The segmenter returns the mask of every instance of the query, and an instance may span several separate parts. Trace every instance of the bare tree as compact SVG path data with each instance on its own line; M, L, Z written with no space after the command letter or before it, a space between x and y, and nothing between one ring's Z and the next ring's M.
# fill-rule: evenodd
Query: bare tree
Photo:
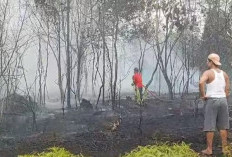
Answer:
M71 99L71 68L70 53L70 0L67 0L67 34L66 41L67 39L66 58L66 74L67 90L67 107L70 108L71 108L71 101L70 103Z
M23 75L20 75L18 71L20 67L19 64L20 57L22 56L24 52L20 52L25 50L28 48L29 40L27 39L27 35L29 34L25 34L25 30L24 27L26 22L27 16L27 7L26 7L22 10L20 15L12 16L10 11L12 8L11 9L11 4L9 0L6 0L0 3L0 60L0 67L1 65L0 74L0 79L2 83L0 84L1 88L0 93L1 98L6 98L5 101L1 102L2 103L1 108L1 116L3 112L3 109L9 105L8 102L8 97L9 95L17 92L19 84L20 84L20 79ZM9 29L9 25L17 21L18 23L18 27L13 30Z

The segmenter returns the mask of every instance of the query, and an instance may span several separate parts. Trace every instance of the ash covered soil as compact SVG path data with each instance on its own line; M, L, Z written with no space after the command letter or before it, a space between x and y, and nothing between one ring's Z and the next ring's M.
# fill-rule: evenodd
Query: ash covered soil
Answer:
M191 144L191 148L198 152L205 148L205 137L202 131L203 119L203 115L200 108L198 114L194 114L195 105L193 101L183 100L170 103L151 99L147 99L143 107L137 106L133 100L121 100L120 107L112 111L109 106L99 106L99 110L70 110L66 111L64 116L59 110L43 112L37 115L36 129L32 130L32 119L30 115L25 116L19 115L5 115L0 126L0 157L13 157L19 155L42 151L49 147L56 146L63 147L75 154L80 153L96 157L117 157L130 151L140 145L144 145L153 144L157 142L184 142ZM221 147L219 135L216 133L214 144L214 156L221 156ZM230 130L229 137L229 141L232 142L232 135Z

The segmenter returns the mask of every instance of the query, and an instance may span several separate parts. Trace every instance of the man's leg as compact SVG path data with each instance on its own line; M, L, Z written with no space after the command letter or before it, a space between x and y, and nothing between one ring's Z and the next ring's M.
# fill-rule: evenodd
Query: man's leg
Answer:
M140 97L141 103L143 100L143 88L139 88Z
M135 87L135 99L138 104L140 104L140 95L139 88L137 87Z
M212 153L212 148L214 147L212 147L214 135L214 132L206 132L207 147L206 149L201 152L208 155L211 155Z
M227 130L220 130L220 134L222 142L222 152L225 153L226 153L226 149L225 151L227 144L227 140L228 134Z
M212 152L214 132L216 129L216 124L218 105L218 101L213 99L208 99L205 106L204 123L204 129L202 129L206 132L207 148L201 152L208 155L210 155L212 154Z
M220 134L222 142L222 152L226 154L226 150L227 142L228 133L227 129L229 129L229 114L227 100L226 98L223 98L219 101L221 102L220 104L220 108L218 113L218 117L217 126L219 131L220 129Z
M137 101L137 96L138 98L137 93L137 87L135 85L134 91L135 93L134 98L135 96L135 101Z

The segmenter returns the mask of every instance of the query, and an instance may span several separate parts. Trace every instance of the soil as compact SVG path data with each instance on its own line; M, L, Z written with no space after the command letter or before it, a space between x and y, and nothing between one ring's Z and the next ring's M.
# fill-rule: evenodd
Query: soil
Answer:
M144 106L136 105L134 101L129 99L120 101L120 107L112 111L109 106L99 106L98 110L67 110L64 115L59 111L44 111L38 114L36 128L32 129L32 120L31 116L13 115L5 115L0 127L1 131L0 140L0 157L14 157L18 155L44 151L49 147L56 146L63 147L75 154L81 153L85 155L89 155L95 157L118 157L130 151L140 145L146 145L153 144L157 142L184 142L191 144L191 148L198 152L205 148L205 136L202 131L203 119L203 115L201 109L196 115L193 101L184 100L171 103L150 99L146 101ZM218 133L216 133L214 144L214 156L221 156L221 152L220 139ZM229 141L232 142L231 130L229 130Z

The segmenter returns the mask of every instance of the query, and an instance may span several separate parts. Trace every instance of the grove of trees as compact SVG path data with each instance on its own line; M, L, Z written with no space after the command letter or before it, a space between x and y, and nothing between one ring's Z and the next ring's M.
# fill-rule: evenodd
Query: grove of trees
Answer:
M67 106L68 108L77 107L86 93L90 93L98 99L97 103L105 104L108 99L113 110L117 107L121 89L121 84L136 65L143 74L148 54L152 54L154 63L152 70L149 75L149 81L144 82L147 88L151 87L155 77L159 75L165 82L170 99L175 99L175 93L185 94L189 93L190 84L195 75L204 69L207 55L212 52L220 53L224 68L230 75L232 57L231 53L232 37L232 0L226 0L32 0L1 0L0 5L0 81L0 92L1 98L6 97L14 93L20 93L38 103L38 105L45 106L48 92L47 87L48 70L50 65L48 60L52 59L56 60L56 83L58 87L60 100L63 109ZM38 57L30 59L37 63L35 78L28 78L24 62L25 56L29 53L33 53ZM133 52L123 51L122 44L130 44L134 42L138 43L139 53L136 60L126 60L125 55ZM122 75L121 64L123 60L128 63ZM8 104L2 101L3 104Z

